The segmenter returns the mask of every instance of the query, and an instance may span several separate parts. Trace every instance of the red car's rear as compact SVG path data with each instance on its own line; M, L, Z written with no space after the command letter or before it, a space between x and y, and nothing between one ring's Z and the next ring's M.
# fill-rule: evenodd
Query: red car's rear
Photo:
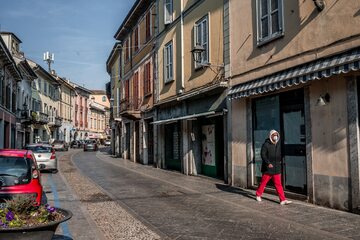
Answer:
M3 204L5 200L10 199L17 195L24 195L35 198L36 205L41 205L42 193L43 191L40 179L40 172L33 154L31 151L25 150L5 149L0 151L0 204Z

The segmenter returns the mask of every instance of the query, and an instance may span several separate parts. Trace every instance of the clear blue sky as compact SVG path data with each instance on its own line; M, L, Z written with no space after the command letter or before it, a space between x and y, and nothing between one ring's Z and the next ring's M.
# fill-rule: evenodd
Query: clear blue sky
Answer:
M22 41L21 49L25 54L25 56L35 61L47 70L47 65L43 60L43 53L49 51L55 54L55 61L52 67L60 76L68 78L72 81L84 86L89 89L105 89L105 83L110 80L109 76L106 71L106 61L115 42L114 35L120 25L135 1L136 0L0 0L0 19L1 31L6 31L15 33Z

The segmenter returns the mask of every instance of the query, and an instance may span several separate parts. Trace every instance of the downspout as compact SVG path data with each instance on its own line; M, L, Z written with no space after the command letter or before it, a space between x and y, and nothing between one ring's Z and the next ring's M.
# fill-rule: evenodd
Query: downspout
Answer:
M182 93L185 87L184 86L184 16L183 11L184 13L183 4L183 0L181 0L181 37L181 71L181 93Z

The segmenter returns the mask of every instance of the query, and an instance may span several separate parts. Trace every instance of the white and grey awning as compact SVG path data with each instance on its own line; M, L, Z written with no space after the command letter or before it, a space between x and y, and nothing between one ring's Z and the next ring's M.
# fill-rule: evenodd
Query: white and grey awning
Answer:
M313 80L317 80L323 78L327 78L339 74L347 73L351 71L358 71L360 68L360 47L331 57L319 59L315 61L278 72L274 74L251 81L234 86L230 89L228 94L230 99L234 99L256 95L273 91L292 86L306 83Z

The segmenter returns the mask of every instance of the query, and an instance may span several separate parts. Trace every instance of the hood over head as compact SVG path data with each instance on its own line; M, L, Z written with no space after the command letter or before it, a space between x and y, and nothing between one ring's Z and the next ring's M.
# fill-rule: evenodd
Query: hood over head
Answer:
M269 138L272 143L275 144L279 141L280 137L280 134L275 130L271 130L269 134ZM275 141L273 140L272 135L273 135L276 134L278 135L278 139Z

